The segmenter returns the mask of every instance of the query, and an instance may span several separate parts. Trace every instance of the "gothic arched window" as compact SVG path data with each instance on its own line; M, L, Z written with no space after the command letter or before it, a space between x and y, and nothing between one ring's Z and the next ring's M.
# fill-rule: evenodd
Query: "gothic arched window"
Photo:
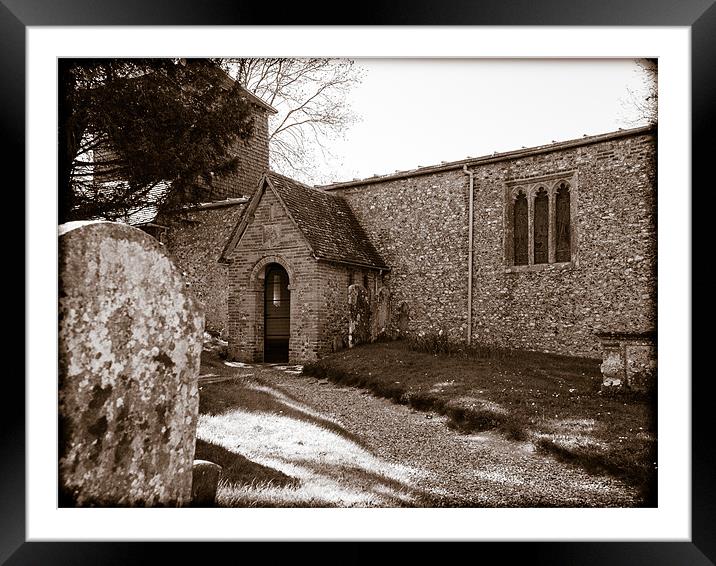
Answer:
M513 223L514 265L528 265L528 208L527 197L524 192L519 192L514 202L513 213Z
M564 182L559 184L556 194L555 204L556 226L556 233L555 237L556 243L555 261L560 262L566 262L571 260L571 252L570 193L568 184Z
M534 264L548 263L549 259L549 198L547 192L544 188L540 188L535 195L534 206L533 234L534 248Z

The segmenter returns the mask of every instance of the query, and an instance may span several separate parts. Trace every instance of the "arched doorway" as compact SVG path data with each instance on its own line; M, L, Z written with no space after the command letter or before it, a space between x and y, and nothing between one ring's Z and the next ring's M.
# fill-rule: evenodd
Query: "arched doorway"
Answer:
M288 288L289 282L288 272L280 265L273 263L266 267L264 294L264 362L288 362L289 352L290 320L290 292Z

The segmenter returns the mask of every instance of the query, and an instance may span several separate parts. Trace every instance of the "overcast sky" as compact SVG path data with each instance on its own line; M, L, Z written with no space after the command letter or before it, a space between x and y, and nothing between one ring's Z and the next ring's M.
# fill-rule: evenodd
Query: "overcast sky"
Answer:
M554 59L550 60L472 59L359 59L355 62L364 69L363 82L352 91L349 102L360 121L346 131L344 139L334 140L330 145L334 159L317 156L321 178L304 179L313 183L348 180L477 156L570 139L642 125L633 122L637 117L628 91L642 97L645 91L645 74L632 59Z

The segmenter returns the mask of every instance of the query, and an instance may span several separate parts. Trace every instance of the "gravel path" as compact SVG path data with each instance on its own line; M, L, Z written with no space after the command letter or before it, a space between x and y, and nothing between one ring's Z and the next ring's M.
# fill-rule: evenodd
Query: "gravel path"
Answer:
M375 396L366 391L350 387L343 387L324 380L298 374L295 368L254 366L255 375L262 382L283 392L339 424L349 433L362 439L367 450L385 462L411 468L410 487L428 496L424 500L428 506L501 507L628 507L639 505L632 490L619 480L606 476L596 476L537 452L531 443L510 441L494 433L462 434L447 428L445 418L435 413L420 412Z

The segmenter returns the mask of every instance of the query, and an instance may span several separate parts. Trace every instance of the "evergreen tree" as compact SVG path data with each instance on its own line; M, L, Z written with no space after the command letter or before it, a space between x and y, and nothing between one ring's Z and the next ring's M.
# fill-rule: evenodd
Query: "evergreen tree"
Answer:
M116 219L147 206L163 209L200 200L202 181L208 181L211 175L232 172L238 168L238 158L232 148L252 135L253 122L250 104L245 99L245 91L222 70L217 61L205 59L59 59L59 90L58 148L59 166L59 222L93 218Z

